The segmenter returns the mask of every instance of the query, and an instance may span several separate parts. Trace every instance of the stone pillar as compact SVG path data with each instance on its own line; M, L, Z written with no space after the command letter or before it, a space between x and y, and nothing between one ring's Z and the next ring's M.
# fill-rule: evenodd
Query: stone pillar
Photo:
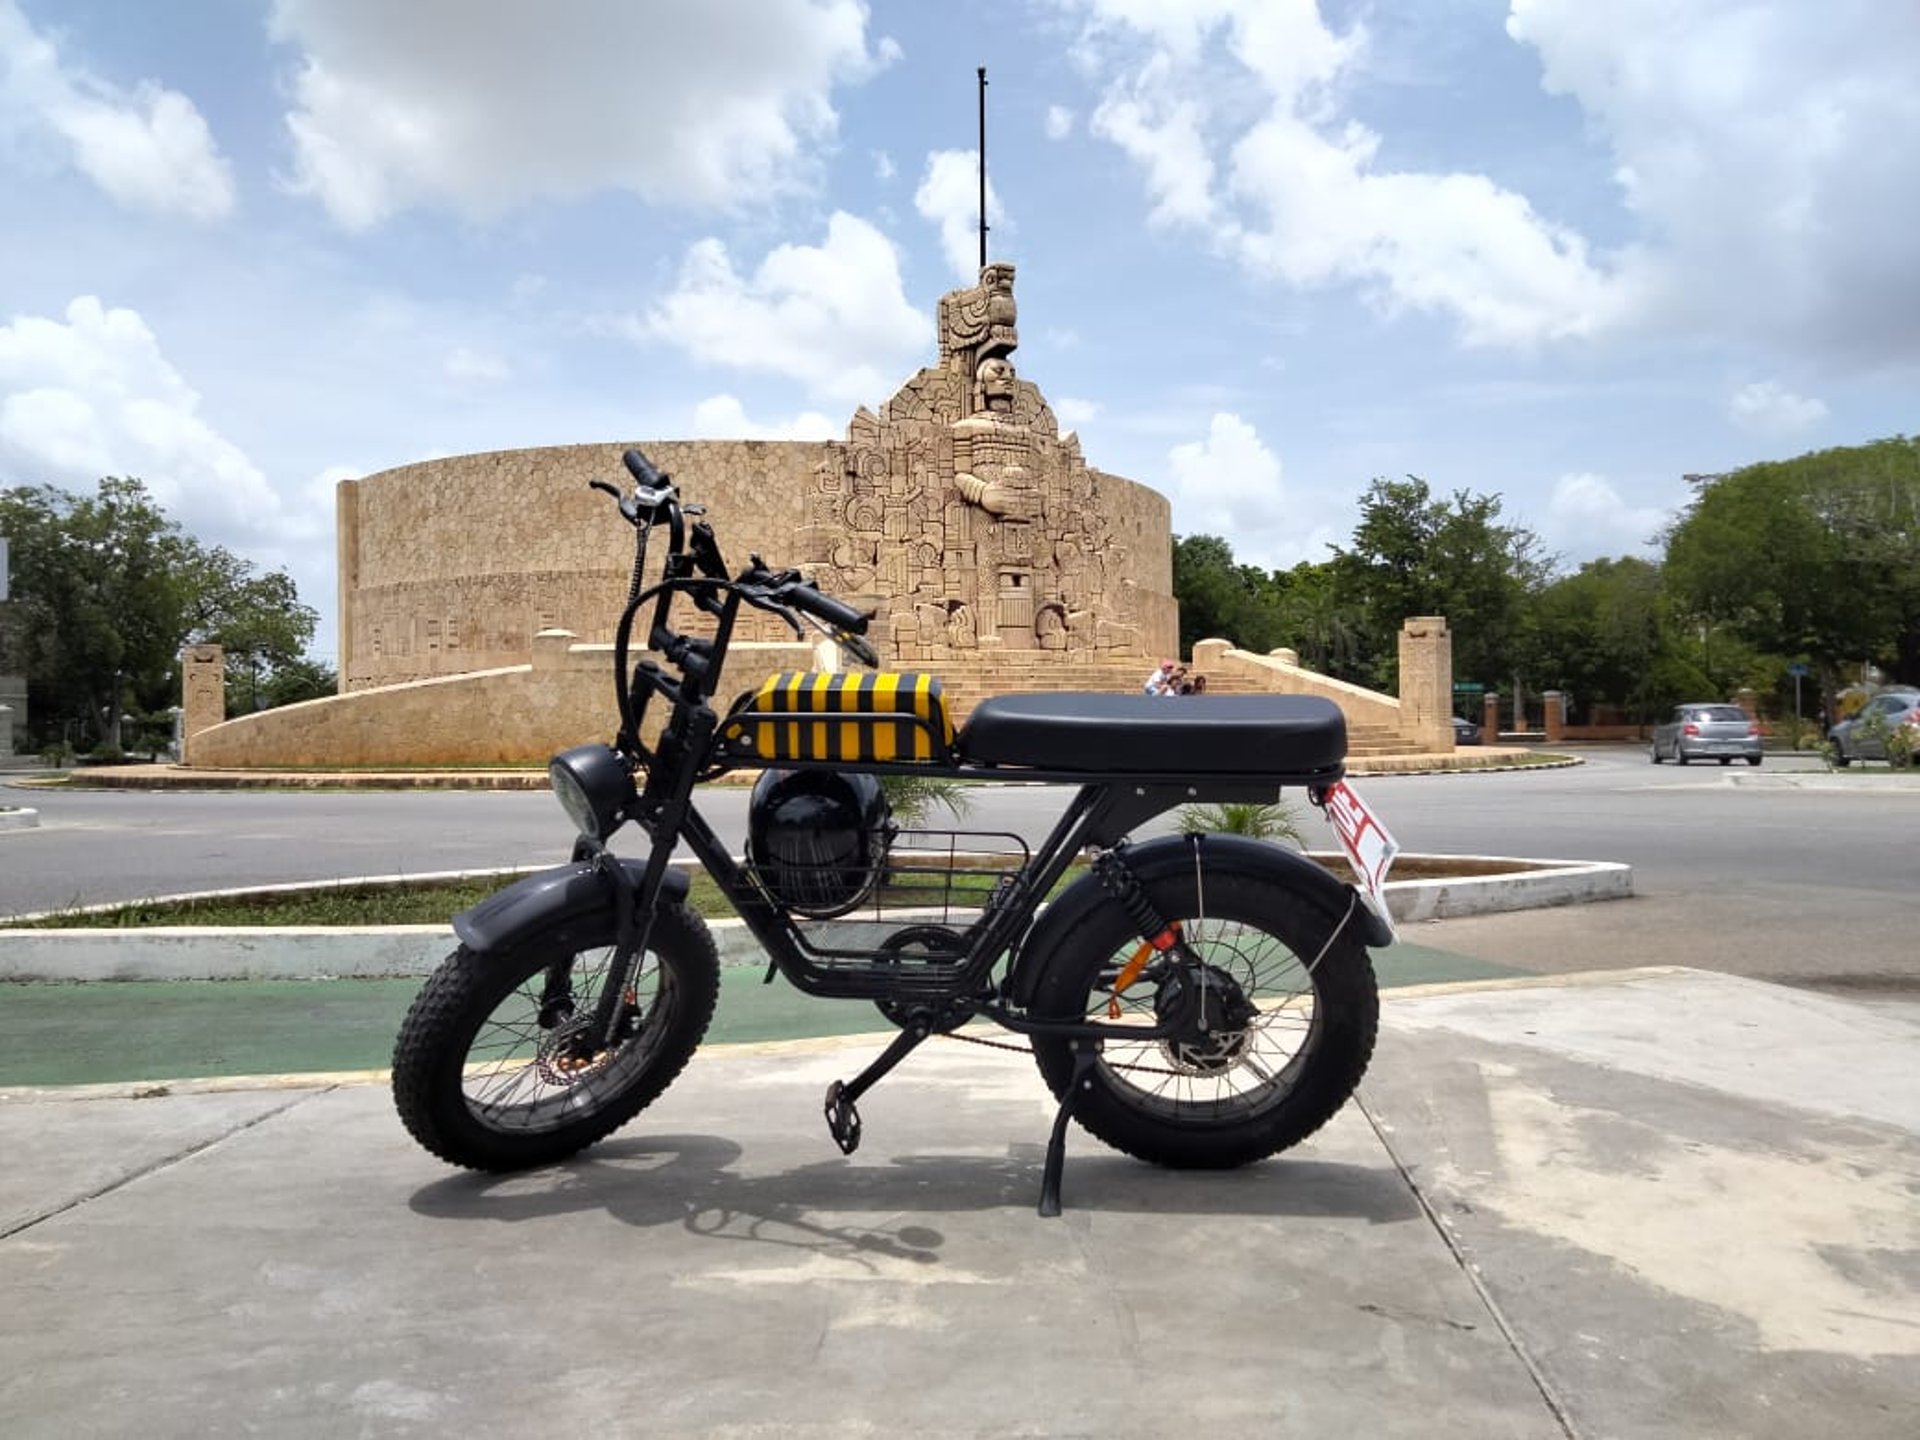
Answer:
M1564 738L1565 722L1564 695L1561 691L1551 690L1543 693L1545 739L1547 743L1558 743Z
M1750 720L1758 720L1756 692L1752 688L1742 687L1735 694L1733 698L1735 703L1742 709Z
M1500 730L1500 698L1497 692L1490 691L1485 693L1483 700L1482 737L1484 742L1490 744L1497 743Z
M27 682L24 675L0 675L0 758L10 758L14 753L14 738L16 727L24 730L28 721L27 698Z
M188 647L183 656L183 709L182 726L183 748L182 763L190 766L193 762L193 737L200 732L222 723L226 719L224 653L221 646L202 644Z
M1454 748L1451 720L1452 675L1451 638L1444 616L1424 616L1405 619L1398 639L1400 703L1404 737L1428 750L1446 754Z

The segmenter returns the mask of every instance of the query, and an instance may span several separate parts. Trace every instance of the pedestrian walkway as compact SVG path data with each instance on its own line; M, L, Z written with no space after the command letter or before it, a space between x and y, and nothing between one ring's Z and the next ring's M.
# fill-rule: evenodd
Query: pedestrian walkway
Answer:
M1389 991L1374 1065L1355 1102L1295 1151L1239 1172L1163 1172L1072 1135L1061 1220L1034 1215L1051 1101L1026 1057L964 1044L930 1045L866 1099L864 1146L843 1158L823 1133L819 1097L873 1053L871 1040L820 1039L709 1048L653 1108L585 1156L545 1171L491 1178L449 1171L406 1137L381 1085L313 1079L15 1091L0 1099L0 1435L522 1435L530 1428L676 1437L1335 1435L1446 1437L1910 1437L1920 1405L1920 1071L1913 1018L1716 974L1644 970L1576 980Z

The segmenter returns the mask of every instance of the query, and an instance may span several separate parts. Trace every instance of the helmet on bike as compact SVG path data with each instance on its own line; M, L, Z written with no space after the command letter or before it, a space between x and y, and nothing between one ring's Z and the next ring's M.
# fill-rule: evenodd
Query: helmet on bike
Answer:
M755 783L749 808L747 857L762 885L786 909L805 918L824 919L846 914L864 902L878 884L895 831L886 798L874 775L824 770L766 770Z

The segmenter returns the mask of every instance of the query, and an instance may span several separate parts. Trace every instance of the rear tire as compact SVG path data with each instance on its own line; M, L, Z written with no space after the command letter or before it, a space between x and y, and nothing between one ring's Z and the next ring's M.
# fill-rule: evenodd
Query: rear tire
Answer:
M1165 877L1144 885L1159 913L1178 926L1206 966L1209 999L1217 996L1226 1020L1199 1045L1107 1038L1073 1112L1082 1127L1112 1147L1146 1161L1175 1168L1230 1168L1256 1161L1300 1142L1322 1126L1349 1100L1367 1068L1378 1027L1378 996L1369 956L1352 921L1336 941L1324 943L1331 922L1323 911L1268 878L1214 871ZM1128 1019L1149 1023L1175 986L1193 983L1193 966L1178 967L1156 981L1149 973L1115 996L1116 974L1139 947L1139 935L1117 903L1096 908L1050 958L1035 987L1033 1014L1054 1019ZM1057 1098L1065 1095L1075 1066L1070 1040L1038 1034L1032 1042L1039 1069Z
M613 955L610 916L600 933L526 940L509 952L483 956L460 946L431 976L408 1012L395 1045L391 1083L397 1111L411 1134L426 1150L455 1165L486 1171L506 1171L552 1163L601 1140L657 1098L680 1073L705 1033L718 997L718 956L704 920L684 905L661 909L629 982L625 1035L610 1048L589 1052L578 1043ZM548 995L548 969L562 963L572 979L568 999L557 1008Z
M1752 767L1757 767L1761 765L1763 757L1759 756L1751 756L1747 758L1747 763Z
M1651 744L1649 752L1650 762L1656 766L1662 763L1662 758L1658 748L1657 744Z

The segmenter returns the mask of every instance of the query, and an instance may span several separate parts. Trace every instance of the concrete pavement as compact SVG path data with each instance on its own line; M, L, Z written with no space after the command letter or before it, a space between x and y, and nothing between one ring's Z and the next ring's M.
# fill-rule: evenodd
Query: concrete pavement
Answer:
M927 1047L865 1102L865 1146L843 1159L821 1131L819 1095L874 1053L874 1039L711 1047L654 1108L585 1157L548 1171L497 1179L453 1173L413 1146L370 1077L308 1077L12 1092L0 1099L0 1434L514 1435L589 1425L618 1434L731 1436L1348 1434L1425 1436L1911 1436L1920 1391L1920 1022L1913 1015L1691 970L1390 992L1377 1057L1360 1096L1318 1136L1282 1158L1227 1175L1160 1172L1073 1135L1061 1221L1033 1215L1051 1101L1026 1057L951 1041Z

